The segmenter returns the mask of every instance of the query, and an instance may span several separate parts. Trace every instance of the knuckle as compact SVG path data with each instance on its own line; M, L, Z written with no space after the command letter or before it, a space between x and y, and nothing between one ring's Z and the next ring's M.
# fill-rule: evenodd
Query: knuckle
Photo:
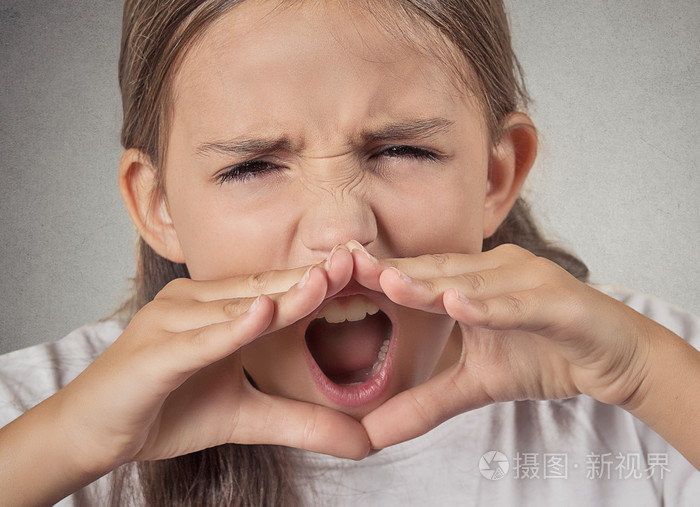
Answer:
M194 330L190 338L190 344L195 348L193 349L197 351L201 350L208 345L209 333L207 328L201 328Z
M305 421L304 426L302 433L302 441L305 446L307 446L314 441L317 435L319 427L319 411L320 407L314 406L310 415Z
M410 397L410 403L413 407L413 410L417 417L420 421L423 427L432 427L434 424L434 420L433 416L429 410L418 396L410 391L405 391Z
M552 306L556 308L561 316L561 321L562 327L567 327L582 328L587 325L589 318L585 310L585 305L581 305L579 294L572 287L559 285L548 287L553 302Z
M158 294L155 298L164 297L168 297L174 295L176 295L189 288L192 282L192 280L185 278L176 278L167 283L163 288Z
M133 320L143 321L145 322L158 320L162 316L167 314L171 306L170 302L165 299L156 298L145 305L136 313Z
M506 310L510 313L514 315L520 315L524 313L526 306L524 302L519 298L513 295L510 294L503 296L503 299Z
M541 286L546 286L558 291L559 289L563 292L568 293L571 286L571 282L580 283L576 279L571 276L564 268L546 258L536 257L529 263L528 267L532 272L536 274Z
M500 245L493 249L494 252L509 255L517 254L526 251L520 247L514 244L510 243L505 243Z
M533 256L529 262L531 269L548 274L557 268L556 264L547 259L543 257Z
M157 312L163 307L168 304L161 299L153 299L147 303L138 311L136 315L141 315L145 313L152 313Z
M241 424L243 418L241 412L243 411L239 405L236 409L231 411L228 421L228 426L230 429L230 433L228 439L229 442L234 442L247 443L242 441L237 437L239 426Z
M433 254L430 254L429 257L432 261L434 265L439 266L443 266L449 263L449 255L442 253L437 253Z
M427 291L431 293L435 293L437 291L437 287L435 282L433 280L429 279L424 279L426 280L421 280L420 282Z
M261 294L264 293L269 281L269 272L259 272L248 276L246 282L249 288L255 293Z
M474 293L478 294L482 292L485 288L487 283L485 277L480 273L466 273L462 275L462 278L471 290Z
M239 299L233 299L227 301L223 303L222 309L225 316L232 319L239 317L244 311L242 301Z
M492 250L502 262L510 260L510 261L514 261L526 262L527 260L535 258L535 254L524 248L514 244L506 243L508 244L502 244Z

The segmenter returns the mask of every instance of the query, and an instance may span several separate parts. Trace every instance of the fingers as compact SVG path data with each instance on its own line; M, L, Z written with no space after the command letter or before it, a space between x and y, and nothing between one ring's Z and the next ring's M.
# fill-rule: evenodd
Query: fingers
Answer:
M521 330L545 336L562 344L577 337L593 331L594 322L585 317L591 314L591 304L586 296L587 288L583 283L574 282L583 289L576 294L564 287L542 286L533 289L504 293L497 296L480 300L469 298L454 289L447 290L443 296L443 304L448 315L466 325L498 330Z
M547 330L563 338L571 327L583 325L582 297L586 294L585 286L552 262L535 256L519 247L511 245L503 245L491 251L480 254L451 254L429 255L404 259L375 259L356 243L349 243L355 261L354 276L364 286L384 293L396 304L428 312L447 314L464 324L502 330L510 329L537 332ZM587 305L593 304L592 298L586 298Z
M157 302L150 304L137 314L111 352L130 359L130 367L137 371L148 371L150 377L162 387L157 390L163 394L172 391L196 371L230 355L246 344L260 336L289 325L305 316L318 306L325 296L327 284L325 275L320 268L312 266L299 283L286 293L271 297L262 295L255 299L232 300L225 302L191 303ZM178 326L186 326L182 329L167 330Z
M174 333L195 329L209 325L233 320L244 314L258 297L231 298L201 302L183 295L183 298L158 297L146 305L136 316L135 320L147 320L153 323L158 323L164 330ZM301 312L299 319L313 309L308 303L322 299L326 292L327 284L325 277L319 268L312 266L290 290L284 293L265 296L278 306L290 305ZM292 309L285 309L286 314L294 313ZM182 282L192 282L187 279Z
M163 329L172 332L180 332L234 319L243 314L257 297L223 297L217 300L212 297L238 293L241 280L248 284L248 277L215 281L196 281L185 279L174 280L151 302L147 305L147 311L151 318L163 323ZM292 286L279 293L268 294L278 309L272 326L269 332L293 323L307 315L320 304L324 297L330 297L346 286L352 275L352 257L347 249L341 246L335 249L324 263L307 267L298 277L299 269L284 272L285 285L290 273L297 278ZM266 279L272 280L272 276L283 272L273 272L265 275ZM268 289L275 284L267 284Z
M312 266L298 283L287 292L274 297L276 311L271 323L266 332L271 332L288 326L306 316L318 307L326 296L328 286L326 277L323 271L316 266Z
M380 292L381 288L379 281L379 277L383 271L387 266L373 256L359 243L354 240L346 244L353 258L353 272L352 277L362 285L371 290Z
M337 289L347 283L351 275L351 257L347 249L341 248L330 259L328 272L314 265L306 269L304 273L291 288L283 293L259 296L255 298L233 298L199 301L185 296L186 288L210 296L224 285L215 282L213 292L207 292L210 282L194 282L186 279L170 285L171 291L149 303L134 317L129 327L140 339L121 341L127 350L125 357L139 357L146 363L153 361L159 366L160 376L159 381L173 389L197 370L224 358L261 335L270 333L293 324L313 311L321 304L328 292L329 278ZM177 299L173 294L180 292L182 297Z
M379 278L379 283L382 290L392 301L403 306L435 313L446 313L442 302L442 292L445 290L437 280L414 280L404 273L393 267L384 271ZM448 279L446 282L446 287L450 287L454 285L455 281Z
M299 283L284 294L271 297L262 295L254 300L235 300L224 303L214 302L199 304L187 310L190 320L204 320L212 318L214 322L173 334L163 346L167 346L169 350L167 356L173 359L172 371L183 373L197 370L229 355L259 336L287 327L307 315L316 308L324 300L327 285L325 276L321 269L312 266ZM162 361L166 354L160 352Z
M550 325L554 314L558 313L555 307L547 304L530 291L515 293L510 293L482 301L470 299L454 289L448 289L443 296L444 306L448 314L463 323L468 325L500 330L515 329L537 332ZM547 306L550 311L542 312L542 306Z
M133 322L124 334L100 359L120 357L129 358L128 367L133 378L149 378L149 388L154 390L154 396L166 395L175 389L197 371L218 361L234 353L241 347L258 337L269 327L274 315L274 304L267 296L261 296L251 304L249 309L235 319L214 323L190 330L174 333L155 329L151 323Z
M158 294L157 298L180 299L194 299L202 302L238 298L254 298L262 294L272 294L286 291L299 282L310 266L304 266L287 270L275 270L252 274L243 275L225 279L200 281L187 279L177 279L172 281Z
M529 252L513 245L504 245L488 252L471 254L455 253L441 253L429 254L408 258L386 258L378 259L372 255L359 243L354 241L345 244L352 254L357 268L355 274L371 283L386 268L395 267L409 276L418 279L432 278L440 276L449 277L461 274L467 271L471 272L492 269L502 264L506 258L514 254L521 256L533 256Z
M503 294L525 290L535 287L541 282L539 269L530 269L529 263L535 264L536 257L518 247L505 247L481 254L436 254L404 259L375 259L357 244L349 244L355 263L354 276L362 285L373 290L383 292L395 303L412 308L435 313L445 313L443 298L445 291L453 288L469 298L479 300L492 298Z
M330 297L334 295L344 288L349 282L353 274L353 257L345 245L337 245L330 253L327 259L322 265L326 273L328 284L326 297Z
M328 287L327 272L316 266L311 266L296 284L284 293L254 298L239 298L201 302L182 299L159 298L148 304L131 322L141 337L139 341L128 346L134 350L126 354L131 357L139 357L146 363L153 361L159 365L160 376L159 381L172 390L194 372L230 355L246 344L258 337L286 327L305 317L319 306L326 296ZM336 286L351 275L350 254L346 251L330 270Z
M319 263L285 270L274 270L252 274L241 275L225 279L200 281L188 279L177 279L172 281L157 295L156 299L193 299L201 302L245 298L254 298L262 294L270 295L284 293L299 283L311 267L315 266L325 271L328 277L328 287L330 296L342 289L348 282L352 275L352 257L345 246L339 245L332 250L326 259Z
M344 458L359 460L367 456L369 452L369 440L367 434L361 424L346 414L318 405L263 394L252 389L240 407L239 417L231 436L231 441L245 444L262 443L287 446Z

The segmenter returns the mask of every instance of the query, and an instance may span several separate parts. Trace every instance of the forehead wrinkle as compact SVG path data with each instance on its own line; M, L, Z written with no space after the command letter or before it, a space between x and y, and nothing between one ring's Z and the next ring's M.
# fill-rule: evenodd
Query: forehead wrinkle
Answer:
M329 155L307 155L309 154L304 155L305 160L306 159L319 161L324 160L331 160L346 157L353 154L354 150L353 147L349 147L349 148L341 152L335 154Z

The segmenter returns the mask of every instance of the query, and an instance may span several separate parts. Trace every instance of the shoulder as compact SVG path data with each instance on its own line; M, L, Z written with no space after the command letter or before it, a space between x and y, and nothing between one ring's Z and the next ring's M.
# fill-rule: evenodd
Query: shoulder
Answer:
M684 339L696 348L700 350L700 317L680 308L657 297L620 286L591 284L592 287L618 300L640 313L664 326Z
M0 356L0 426L4 425L38 403L56 392L72 380L83 370L122 333L123 325L117 321L109 320L86 325L72 332L62 339L57 341L34 346L8 353Z

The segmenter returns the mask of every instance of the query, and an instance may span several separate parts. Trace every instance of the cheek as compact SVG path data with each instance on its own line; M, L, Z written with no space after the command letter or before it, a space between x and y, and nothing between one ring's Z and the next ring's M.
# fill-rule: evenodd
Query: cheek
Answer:
M306 365L303 338L304 329L299 326L293 326L262 337L247 345L241 349L241 358L244 368L254 380L258 388L266 393L306 401L313 401L312 390L313 381Z
M195 190L191 190L188 197L179 201L182 205L172 207L172 217L191 277L200 280L217 279L288 267L288 255L291 235L294 230L293 223L292 203L278 195L276 200L253 206L246 206L224 189L198 196ZM191 207L185 203L200 203Z
M450 252L473 253L481 251L483 238L483 216L485 192L478 189L484 188L485 183L467 183L457 170L453 174L441 175L430 181L422 179L408 179L383 190L376 206L377 220L390 238L393 251L391 255L401 257L411 257L427 253L446 253Z
M447 316L433 314L407 309L402 309L400 317L401 321L401 346L397 368L400 372L399 376L402 380L402 385L397 386L397 390L404 390L423 383L431 377L444 351L455 322Z

